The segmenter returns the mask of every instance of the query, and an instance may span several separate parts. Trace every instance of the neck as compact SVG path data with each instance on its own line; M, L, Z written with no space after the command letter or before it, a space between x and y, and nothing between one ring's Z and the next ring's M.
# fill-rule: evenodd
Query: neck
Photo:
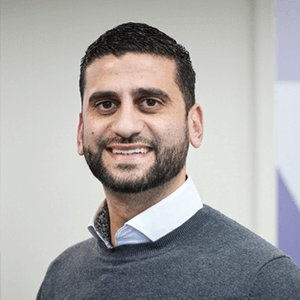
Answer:
M112 245L116 247L115 240L115 236L118 230L128 221L134 217L157 203L171 194L185 182L186 172L184 167L183 170L174 178L168 182L161 186L143 192L132 194L115 192L105 187L104 186L104 190L108 207L110 219L111 241Z

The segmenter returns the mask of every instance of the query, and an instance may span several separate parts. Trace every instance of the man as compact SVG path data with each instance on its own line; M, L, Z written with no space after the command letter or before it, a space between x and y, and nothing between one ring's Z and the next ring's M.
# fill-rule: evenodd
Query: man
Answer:
M173 39L156 29L145 24L128 23L119 26L105 33L89 47L81 62L80 88L82 103L78 129L78 153L84 156L92 172L102 183L106 197L89 226L93 238L73 246L60 255L50 266L38 295L38 299L300 299L300 269L283 253L243 227L202 203L192 179L186 174L186 159L189 143L196 147L200 147L203 131L203 119L201 107L196 103L194 94L195 74L187 51Z

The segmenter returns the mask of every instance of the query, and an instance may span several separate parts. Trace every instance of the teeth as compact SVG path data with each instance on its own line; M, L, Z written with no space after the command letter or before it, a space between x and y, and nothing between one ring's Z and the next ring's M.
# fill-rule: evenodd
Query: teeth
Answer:
M117 149L112 149L112 153L116 154L129 155L137 154L142 153L146 153L150 151L150 149L148 148L138 148L136 149L123 150Z

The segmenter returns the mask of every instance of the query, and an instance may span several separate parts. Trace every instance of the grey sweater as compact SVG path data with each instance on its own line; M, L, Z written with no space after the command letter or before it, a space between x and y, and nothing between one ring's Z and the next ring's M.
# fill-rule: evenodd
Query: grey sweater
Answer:
M50 265L43 283L39 291L37 299L73 299L152 299L273 299L300 299L300 268L282 252L245 228L206 205L182 225L156 242L133 245L125 245L109 249L101 242L93 238L78 244L66 250Z

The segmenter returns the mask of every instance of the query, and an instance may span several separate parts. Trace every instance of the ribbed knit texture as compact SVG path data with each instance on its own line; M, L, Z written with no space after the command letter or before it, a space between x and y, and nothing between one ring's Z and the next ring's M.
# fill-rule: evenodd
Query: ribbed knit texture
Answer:
M93 238L78 244L68 249L59 256L50 266L40 290L37 299L47 300L52 299L86 299L193 299L291 299L295 300L300 299L300 268L282 252L245 228L206 205L180 227L155 242L135 245L125 245L111 249L107 249L103 242L97 241Z

